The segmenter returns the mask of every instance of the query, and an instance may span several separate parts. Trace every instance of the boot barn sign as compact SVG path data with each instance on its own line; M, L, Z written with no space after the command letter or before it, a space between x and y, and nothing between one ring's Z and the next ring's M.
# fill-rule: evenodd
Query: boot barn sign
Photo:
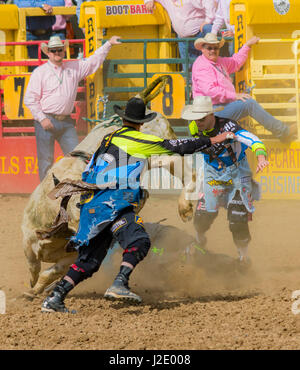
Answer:
M109 5L105 6L106 12L106 16L121 15L135 15L148 14L152 14L152 11L148 11L146 8L145 4L136 4L132 5L126 4L128 5Z

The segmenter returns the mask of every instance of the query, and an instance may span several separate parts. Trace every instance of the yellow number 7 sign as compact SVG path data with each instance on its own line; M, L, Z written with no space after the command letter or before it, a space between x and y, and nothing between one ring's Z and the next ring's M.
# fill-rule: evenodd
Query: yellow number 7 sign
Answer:
M155 74L151 79L150 83L159 77L163 75L167 75L168 79L167 83L164 89L156 98L151 101L151 109L155 111L159 112L168 118L181 118L181 113L183 108L185 104L185 84L184 79L181 74L171 73L169 74Z
M28 82L29 82L30 75L12 75L7 77L4 81L4 107L5 113L8 118L12 120L33 119L30 111L24 104L24 96Z

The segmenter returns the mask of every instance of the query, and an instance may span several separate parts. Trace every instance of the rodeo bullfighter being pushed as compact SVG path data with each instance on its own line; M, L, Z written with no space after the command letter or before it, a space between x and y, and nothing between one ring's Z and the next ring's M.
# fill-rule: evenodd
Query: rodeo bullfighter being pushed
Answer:
M128 101L124 112L119 106L114 106L115 112L123 118L123 127L106 136L93 156L82 176L84 182L100 186L99 190L94 190L81 197L80 219L77 234L72 237L67 246L76 248L78 252L78 257L67 273L59 282L48 297L44 301L42 305L42 312L69 312L64 303L65 296L78 284L93 275L99 268L114 238L118 241L124 251L120 270L110 288L108 288L104 296L109 299L126 299L136 302L141 302L141 298L136 294L130 291L128 284L129 277L136 265L144 259L150 249L150 239L143 226L141 218L135 214L134 209L141 199L140 174L144 166L146 159L152 155L177 153L182 155L204 150L214 144L223 142L229 137L236 137L233 133L225 132L213 137L194 138L187 140L165 140L155 136L145 134L140 132L142 124L153 119L157 113L146 114L146 107L144 101L138 98L133 98Z

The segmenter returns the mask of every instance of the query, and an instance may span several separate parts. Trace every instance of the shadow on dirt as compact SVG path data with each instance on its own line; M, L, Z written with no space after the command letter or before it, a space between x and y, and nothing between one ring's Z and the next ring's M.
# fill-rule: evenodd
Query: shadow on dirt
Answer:
M148 307L149 311L155 310L159 311L173 309L180 306L193 304L194 303L207 303L220 301L229 302L235 302L253 298L254 297L260 295L260 292L244 292L246 293L232 294L217 294L205 295L197 297L190 297L166 298L164 294L158 295L156 292L155 298L153 296L151 300L146 296L141 304L124 301L109 301L110 309L120 310L125 308L129 308L128 313L137 315L141 314L145 314L144 309ZM99 303L102 301L107 301L104 299L102 294L95 293L86 293L82 294L73 295L73 298L82 300L99 301ZM153 303L153 298L158 300Z

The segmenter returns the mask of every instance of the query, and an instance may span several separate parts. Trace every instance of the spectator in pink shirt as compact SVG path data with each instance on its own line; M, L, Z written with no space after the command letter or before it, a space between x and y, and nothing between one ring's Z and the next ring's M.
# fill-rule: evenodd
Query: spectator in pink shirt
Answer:
M204 37L206 33L211 31L212 23L214 19L216 9L214 0L144 0L148 12L153 10L155 1L159 3L164 7L170 18L172 26L174 30L179 38L200 37ZM193 42L188 42L188 54L190 58L196 58L200 53L194 47ZM186 51L187 47L185 42L179 42L178 45L180 56L181 58L185 59L187 55ZM186 73L186 64L183 64L183 69Z
M236 93L235 88L230 78L230 74L239 70L243 65L246 62L251 46L259 41L259 37L251 37L238 52L231 57L219 57L219 52L224 43L224 40L219 41L215 34L209 33L204 38L200 38L195 41L195 48L202 51L202 55L197 58L192 67L192 83L193 99L197 96L210 96L215 108L223 107L224 108L221 112L215 113L218 117L229 118L237 121L247 116L254 118L257 122L261 124L276 137L283 141L290 140L297 132L297 124L289 126L277 119L267 112L247 93Z
M56 15L56 19L55 23L52 27L52 35L60 36L61 40L65 40L66 38L66 32L67 20L68 20L70 16ZM65 0L65 7L69 7L73 6L72 0Z
M95 51L95 53L88 58L64 62L65 52L67 45L67 40L64 44L58 36L52 36L47 45L42 43L42 51L50 58L48 62L36 68L32 74L25 94L24 101L25 105L29 108L34 118L40 181L42 181L53 162L54 156L54 143L57 139L65 155L72 150L78 143L78 139L73 120L70 115L73 109L77 93L78 83L87 76L96 72L103 63L112 45L120 44L119 36L112 36L109 41Z

